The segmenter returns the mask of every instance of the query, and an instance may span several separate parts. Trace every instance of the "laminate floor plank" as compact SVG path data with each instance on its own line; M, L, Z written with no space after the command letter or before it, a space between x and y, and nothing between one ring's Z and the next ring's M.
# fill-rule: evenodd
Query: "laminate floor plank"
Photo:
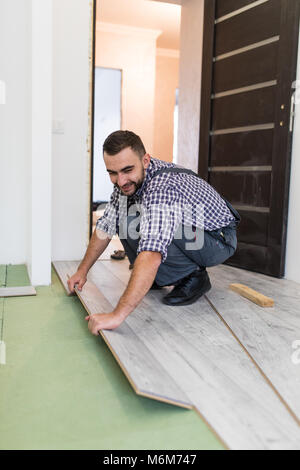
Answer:
M162 304L160 298L166 292L158 291L150 291L144 299L141 305L127 320L132 322L139 336L152 352L169 364L168 370L177 382L184 385L184 389L199 412L229 446L235 449L244 448L299 448L300 429L285 407L259 372L243 349L226 328L207 302L203 299L192 305L181 308L172 308ZM95 281L104 293L117 302L119 292L123 290L129 278L125 261L122 268L114 263L95 264ZM108 276L107 269L111 271L115 278ZM140 318L141 324L137 325L136 318ZM116 279L121 279L121 285Z
M3 297L10 297L29 296L34 296L36 295L36 291L34 287L32 286L22 286L18 287L6 287L0 288L0 298Z
M71 294L70 294L67 282L68 278L68 275L71 276L76 272L78 267L80 263L80 261L53 261L52 264L56 272L62 283L67 295L73 295Z
M116 358L119 364L135 390L138 394L147 396L162 401L175 404L187 408L193 407L187 396L173 379L168 376L168 370L159 362L154 357L141 341L134 329L132 329L129 322L123 322L116 331L102 330L101 335L104 339ZM109 313L113 308L111 304L107 299L105 295L106 289L99 290L93 281L95 278L95 267L98 263L106 265L101 260L91 269L88 275L88 281L83 288L81 292L76 292L87 311L91 314L98 313ZM55 262L56 269L60 276L64 276L65 281L77 267L77 262L67 262L65 267L60 263ZM101 278L100 283L105 282Z
M254 360L271 382L280 395L300 421L300 366L293 363L292 357L294 352L293 345L296 340L300 340L300 312L299 308L300 296L300 284L284 280L280 280L262 275L224 266L219 266L210 270L210 276L214 288L207 294L208 298L237 337L242 343ZM236 280L273 298L275 302L275 307L265 309L260 307L229 290L229 285Z

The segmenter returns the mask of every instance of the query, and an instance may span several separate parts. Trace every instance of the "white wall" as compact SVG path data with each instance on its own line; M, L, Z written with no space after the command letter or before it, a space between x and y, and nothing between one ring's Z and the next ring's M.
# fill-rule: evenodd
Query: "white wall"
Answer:
M300 252L299 245L300 223L300 161L299 157L300 151L300 40L299 40L297 77L299 89L297 93L295 122L294 123L294 128L292 154L291 182L290 189L289 211L287 241L286 273L285 278L300 282Z
M200 129L200 110L201 88L202 62L204 0L186 0L182 2L181 19L180 61L179 76L179 113L178 136L178 164L185 166L195 171L199 170L198 169L199 137Z
M63 120L65 128L64 134L53 135L52 176L52 260L68 260L81 259L85 251L89 236L89 186L90 155L87 150L89 91L89 85L90 75L89 71L90 15L91 2L87 0L53 0L53 56L54 60L53 69L53 84L54 88L53 105L53 119Z
M50 196L51 126L51 55L52 49L51 8L51 0L44 0L43 4L38 0L17 0L13 2L6 0L0 0L0 40L1 48L0 79L6 83L6 103L0 106L0 153L1 157L0 186L1 233L0 254L0 264L27 264L32 285L50 284Z
M28 247L30 224L29 218L30 202L30 192L31 122L31 0L0 0L0 79L6 82L6 104L0 104L0 242L0 264L17 264L26 263L28 256Z
M6 83L6 104L0 104L0 215L1 225L0 264L9 264L27 263L33 285L49 284L51 271L51 221L52 217L52 257L58 259L73 259L82 257L88 240L89 222L89 177L90 155L87 150L90 70L89 70L91 2L86 0L14 0L0 0L0 79ZM53 154L52 149L52 104L55 118L65 119L65 134L53 136ZM52 160L52 189L51 184L51 156ZM52 75L52 47L54 60ZM51 214L51 188L53 197ZM53 83L53 104L52 99L52 79Z
M30 203L28 253L27 261L31 283L35 285L47 285L51 283L51 151L52 137L51 133L52 125L52 0L32 0L31 4L32 14L32 35L31 90L32 104L31 127L31 160L30 171L31 175L30 182Z

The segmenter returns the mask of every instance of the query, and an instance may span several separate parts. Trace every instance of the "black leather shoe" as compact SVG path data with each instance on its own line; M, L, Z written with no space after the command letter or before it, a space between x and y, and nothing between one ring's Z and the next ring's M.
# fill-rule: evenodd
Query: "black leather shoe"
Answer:
M197 270L188 276L184 278L174 287L172 291L163 298L163 302L167 305L174 306L179 306L192 304L211 289L211 285L210 280L208 274L206 270L201 271Z

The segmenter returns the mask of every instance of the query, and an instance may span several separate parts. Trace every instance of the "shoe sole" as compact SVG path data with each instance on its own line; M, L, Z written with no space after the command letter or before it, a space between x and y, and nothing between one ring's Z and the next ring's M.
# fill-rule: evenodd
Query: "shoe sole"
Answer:
M196 295L192 297L185 301L174 304L168 302L168 299L163 298L162 301L165 304L169 306L175 306L173 307L180 306L189 305L194 303L195 302L204 295L211 290L211 285L209 285L205 291L200 293L201 294L194 294Z

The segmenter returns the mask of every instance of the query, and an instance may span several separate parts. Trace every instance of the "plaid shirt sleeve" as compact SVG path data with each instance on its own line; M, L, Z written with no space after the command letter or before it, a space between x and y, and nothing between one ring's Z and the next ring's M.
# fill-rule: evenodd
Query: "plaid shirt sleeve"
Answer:
M141 215L140 230L140 239L137 254L143 251L147 251L160 252L162 256L162 262L166 261L168 247L171 243L174 237L175 232L182 219L181 200L180 194L172 187L158 188L148 194L143 203L143 207Z
M112 238L116 234L118 230L119 216L119 195L117 189L115 189L111 196L110 202L107 205L105 209L104 215L98 219L96 225L96 229L104 232L108 234L108 236Z

